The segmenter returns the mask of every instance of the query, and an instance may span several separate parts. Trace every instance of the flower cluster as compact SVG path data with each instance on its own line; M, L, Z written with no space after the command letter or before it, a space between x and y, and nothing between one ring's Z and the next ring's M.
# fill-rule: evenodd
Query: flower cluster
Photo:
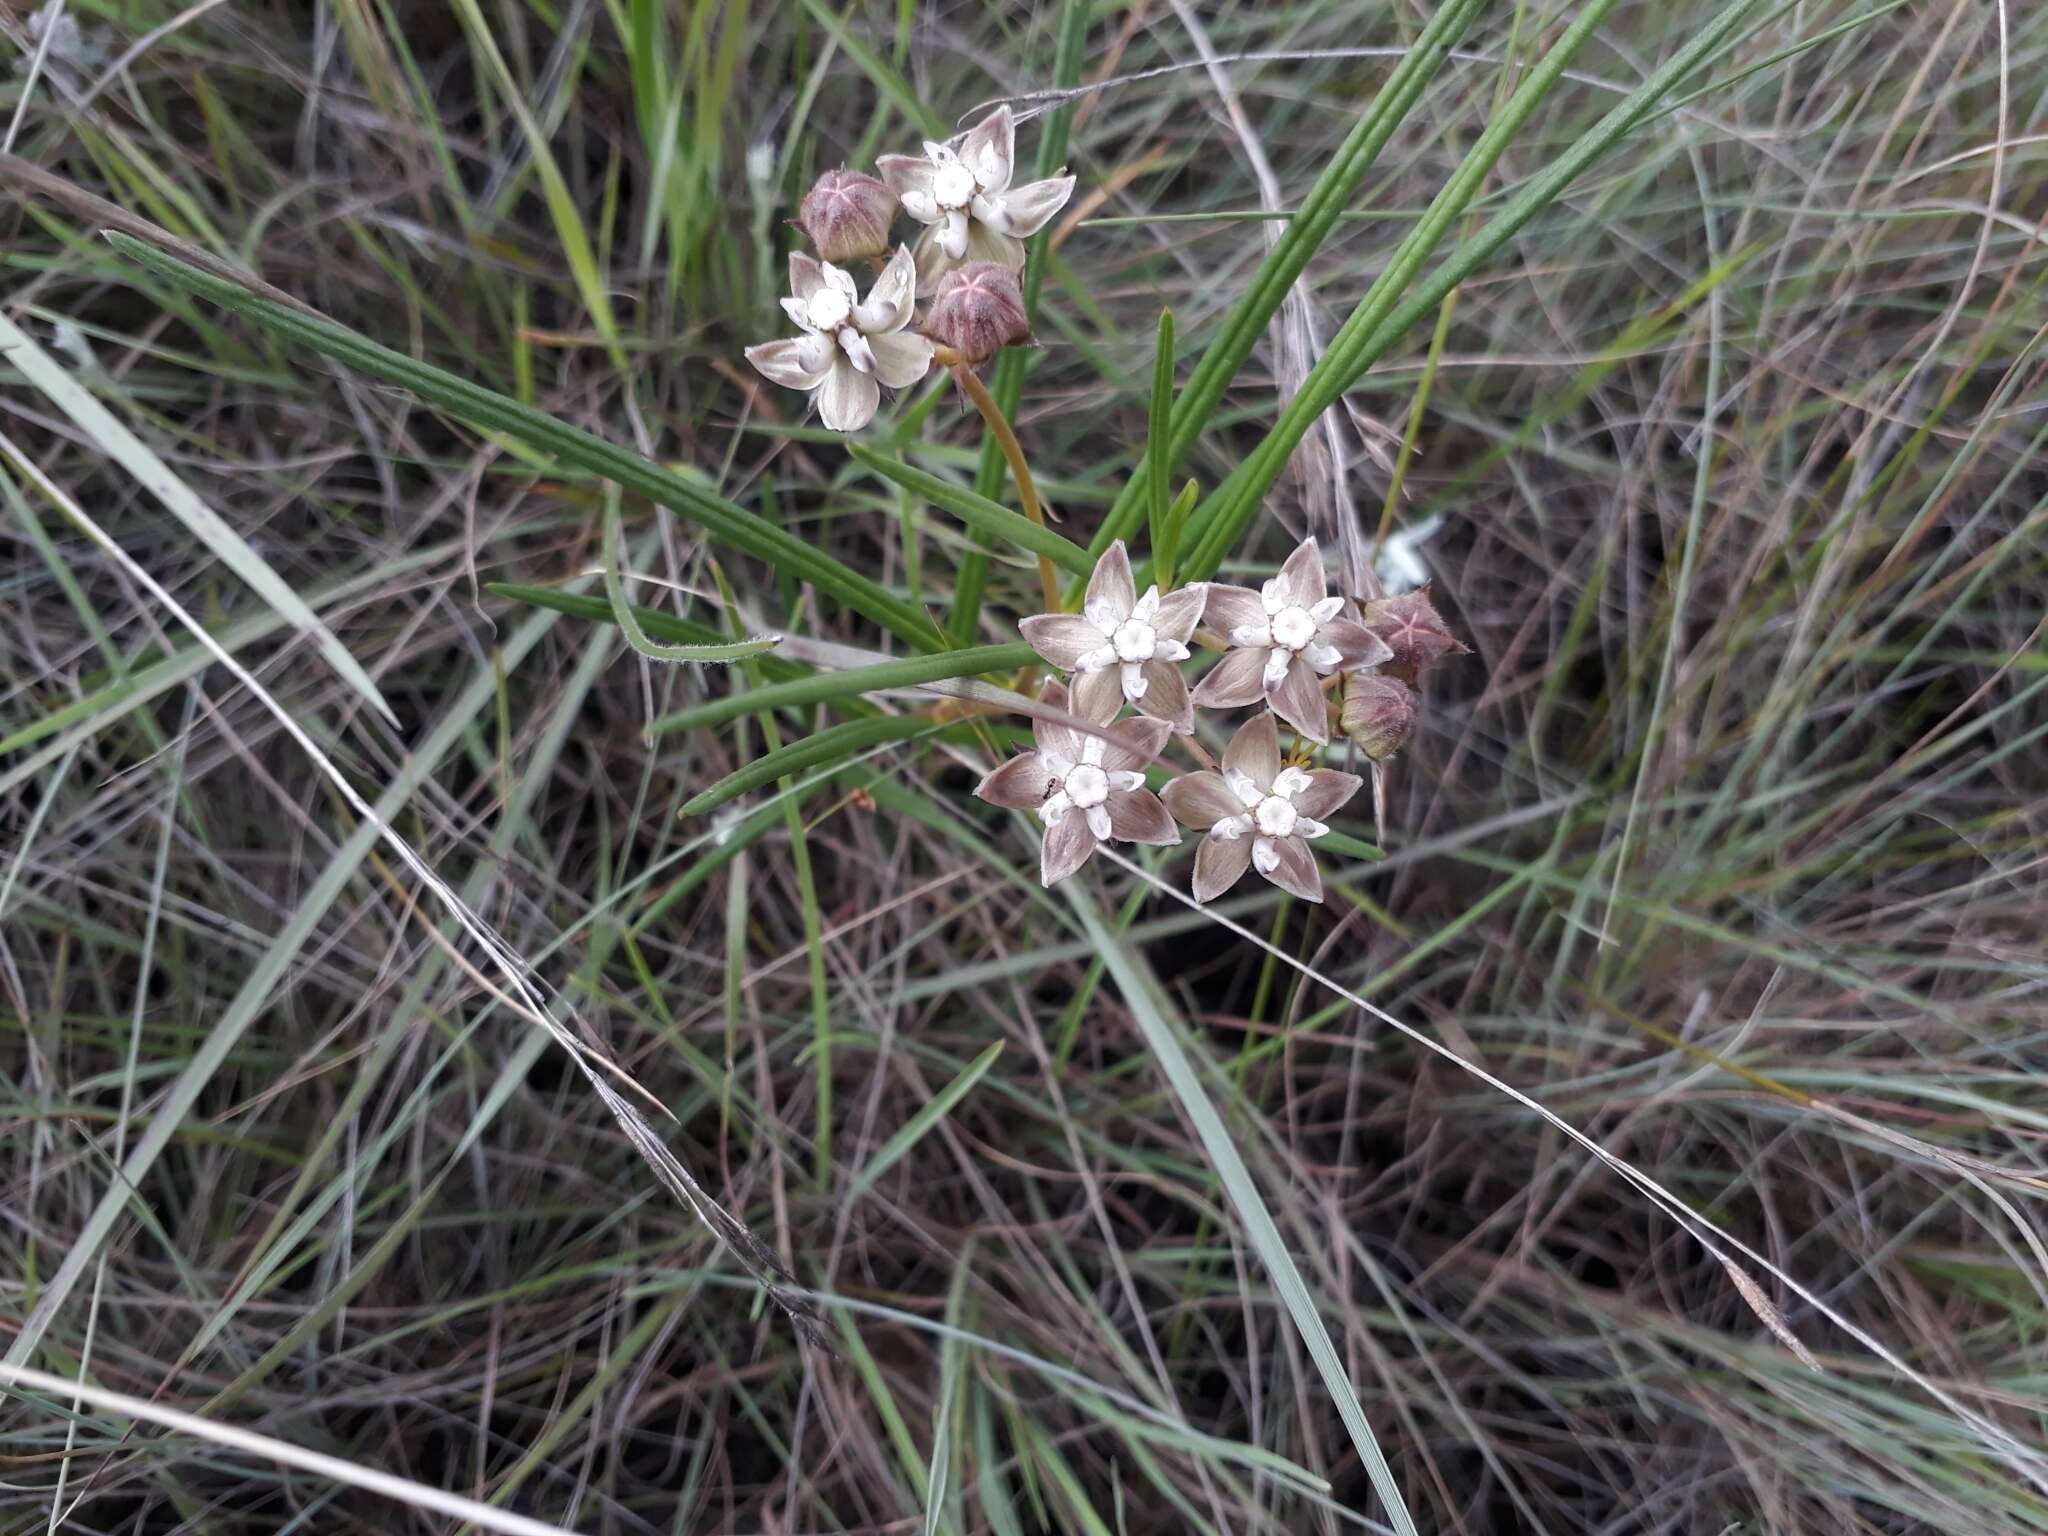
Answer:
M812 241L818 256L791 255L791 295L781 303L802 334L746 349L755 369L777 384L815 394L821 420L828 429L850 433L868 425L879 406L881 385L900 390L922 380L932 364L936 340L972 365L1031 337L1019 280L1024 261L1023 239L1040 230L1073 194L1074 177L1063 175L1014 187L1015 121L1004 105L953 141L925 143L922 156L884 155L877 160L882 179L849 169L828 171L803 199L797 222ZM846 263L887 260L863 302ZM898 210L924 226L913 248L889 245ZM915 297L932 299L920 330L909 330Z
M1138 595L1127 548L1114 542L1092 572L1080 614L1040 614L1021 621L1023 636L1049 665L1072 676L1072 695L1049 690L1045 701L1067 704L1078 727L1103 733L1096 774L1065 738L1050 746L1046 720L1036 722L1038 748L996 769L977 792L998 804L1039 808L1047 826L1040 870L1047 885L1077 869L1098 842L1168 843L1134 762L1153 758L1173 734L1192 736L1194 707L1225 708L1261 703L1267 707L1238 730L1226 749L1221 772L1207 769L1175 778L1164 787L1161 813L1204 834L1196 859L1193 894L1204 903L1230 889L1249 868L1304 900L1321 900L1321 881L1309 844L1330 832L1326 819L1355 796L1363 781L1353 774L1309 767L1305 752L1283 761L1278 737L1282 719L1307 743L1327 744L1331 707L1324 688L1400 661L1399 653L1368 624L1346 614L1346 599L1331 595L1314 539L1304 542L1259 590L1203 582L1165 595L1155 585ZM1180 666L1199 625L1224 647L1224 656L1190 694ZM1087 830L1063 829L1075 806L1087 811ZM1138 714L1116 720L1126 703ZM1116 754L1147 748L1136 760Z

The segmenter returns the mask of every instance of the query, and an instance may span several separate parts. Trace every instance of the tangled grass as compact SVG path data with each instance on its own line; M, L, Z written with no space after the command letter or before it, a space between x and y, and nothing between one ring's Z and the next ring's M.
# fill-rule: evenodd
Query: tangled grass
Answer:
M1073 899L1038 889L1035 847L968 792L1019 732L938 715L912 690L741 711L719 701L894 638L785 559L745 553L571 456L314 353L97 235L170 236L409 358L580 428L743 510L968 644L1006 647L1040 600L1037 555L957 520L958 491L1010 496L977 417L938 379L887 407L855 457L740 361L776 323L788 218L815 173L943 132L998 95L1058 120L1079 186L1038 267L1037 350L994 374L1065 538L1086 546L1133 504L1162 305L1190 378L1336 147L1437 13L1342 6L518 6L78 7L79 37L11 22L8 360L0 385L0 1079L7 1100L0 1307L7 1361L339 1461L393 1489L21 1385L0 1408L0 1528L13 1533L472 1529L435 1491L560 1531L1983 1533L2048 1531L2043 925L2048 800L2041 97L2048 11L2002 4L1615 7L1520 119L1507 104L1585 7L1479 5L1210 412L1185 422L1179 460L1222 520L1247 463L1273 470L1216 568L1255 581L1312 533L1353 573L1406 533L1471 656L1431 673L1419 735L1339 829L1385 855L1329 869L1320 910L1248 881L1209 913L1183 903L1186 852L1090 864ZM1427 305L1412 303L1659 64L1720 23L1732 44ZM1355 380L1316 369L1476 143L1512 121L1496 162L1393 298L1416 310ZM796 646L722 670L650 661L623 644L602 586L607 520L655 641L785 632ZM850 726L845 751L681 815L764 754ZM537 980L526 1001L378 827L381 820ZM687 1187L663 1184L607 1093L640 1111ZM1557 1122L1669 1192L1661 1204Z

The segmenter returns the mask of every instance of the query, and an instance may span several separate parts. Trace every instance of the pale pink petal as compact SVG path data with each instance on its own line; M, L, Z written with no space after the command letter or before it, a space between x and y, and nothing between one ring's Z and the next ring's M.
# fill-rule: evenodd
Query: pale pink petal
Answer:
M1008 187L1014 167L1014 117L1009 105L1002 105L975 124L961 139L957 152L960 159L973 174L978 185L986 191L1000 192Z
M1083 813L1071 812L1046 828L1041 851L1041 883L1048 887L1072 874L1086 862L1095 849L1096 839Z
M1046 767L1039 753L1027 751L1002 764L985 777L974 793L988 803L1015 809L1037 809L1044 801L1053 784L1053 777Z
M932 343L923 336L906 332L891 334L875 334L867 338L874 361L876 378L883 384L893 389L907 388L921 381L930 370L933 354Z
M1043 227L1070 200L1077 180L1070 175L1035 182L1006 191L998 198L1007 233L1020 238L1029 237Z
M1157 636L1184 643L1191 637L1202 616L1207 600L1206 584L1200 583L1171 592L1159 600L1157 611L1151 622Z
M1206 586L1206 601L1202 622L1209 629L1226 637L1235 628L1264 625L1268 618L1260 593L1245 587L1211 583Z
M1339 670L1350 671L1363 667L1379 665L1391 659L1393 653L1383 640L1362 623L1351 619L1339 618L1319 627L1315 637L1315 644L1333 646L1339 653Z
M1105 802L1114 837L1123 842L1172 847L1181 840L1181 834L1159 797L1148 790L1112 792Z
M1099 560L1089 580L1083 608L1100 626L1105 615L1113 615L1118 624L1129 617L1136 603L1136 592L1127 550L1123 540L1116 540Z
M907 193L929 194L936 168L927 157L895 154L878 156L876 164L878 173L885 184L901 198Z
M1300 815L1319 820L1325 819L1345 804L1358 792L1364 781L1358 776L1336 770L1320 769L1308 773L1309 785L1294 795L1293 804Z
M1261 871L1272 883L1308 902L1321 902L1322 894L1319 872L1308 845L1299 836L1275 839L1257 839L1256 847L1272 850L1270 858L1262 857L1257 860Z
M1274 714L1284 720L1309 740L1320 743L1328 740L1327 705L1313 668L1298 655L1291 659L1277 686L1267 689L1266 700Z
M1197 850L1191 891L1198 902L1209 902L1228 891L1243 876L1251 861L1251 838L1228 839L1204 837Z
M747 348L745 354L749 362L762 374L774 383L785 387L807 391L818 387L825 377L825 371L805 368L802 355L804 348L798 339L774 341Z
M1164 803L1175 818L1188 827L1206 831L1218 821L1242 814L1244 808L1217 772L1204 770L1183 775L1169 782L1162 792Z
M1225 771L1242 773L1261 789L1269 789L1281 768L1277 726L1272 715L1261 713L1239 729L1225 749L1223 767Z
M859 431L871 421L879 405L879 386L873 377L859 370L841 353L834 360L817 395L821 421L829 430L845 432Z
M1080 731L1066 721L1035 714L1032 718L1034 739L1039 750L1070 763L1080 761L1084 739ZM1066 688L1056 680L1048 680L1041 689L1038 701L1048 709L1064 715L1070 711L1070 700Z
M1041 614L1027 617L1020 621L1019 628L1023 636L1036 652L1051 665L1064 671L1071 671L1082 657L1109 644L1108 635L1088 620L1075 614Z
M1137 717L1115 722L1107 727L1105 749L1101 766L1109 772L1145 768L1157 758L1171 734L1171 727L1166 720Z
M1114 717L1124 702L1119 669L1112 667L1098 671L1077 673L1073 680L1073 713L1091 720L1107 720Z
M791 294L797 299L805 303L825 284L824 265L809 254L801 251L791 251L788 262Z
M872 338L901 330L912 316L916 280L916 261L907 247L899 245L871 287L867 299L855 307L854 317L859 329Z
M1142 664L1141 675L1146 685L1144 693L1134 706L1143 714L1169 724L1175 729L1185 732L1193 729L1193 710L1185 678L1177 663L1155 658Z
M1204 708L1231 708L1259 702L1264 696L1263 673L1267 652L1262 649L1240 649L1229 652L1201 678L1192 695L1192 702Z
M1324 599L1327 590L1325 574L1317 542L1312 536L1296 549L1282 566L1278 576L1283 591L1291 603L1307 608Z

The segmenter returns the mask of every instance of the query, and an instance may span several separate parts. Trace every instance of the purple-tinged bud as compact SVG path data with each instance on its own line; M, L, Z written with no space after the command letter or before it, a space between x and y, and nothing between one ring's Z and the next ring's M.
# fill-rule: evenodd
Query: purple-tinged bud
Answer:
M1340 718L1343 731L1372 761L1383 762L1397 754L1413 735L1419 709L1419 696L1406 684L1382 673L1360 671L1347 675Z
M927 337L956 351L967 363L979 365L1005 346L1030 343L1032 335L1017 275L1002 264L975 260L942 275L922 328Z
M840 168L823 174L803 199L798 220L823 261L837 265L863 259L884 257L890 249L890 230L899 204L896 194L874 176Z
M1429 598L1427 588L1416 591L1367 601L1364 610L1364 624L1392 651L1392 658L1384 664L1385 672L1412 684L1423 671L1449 656L1469 653L1469 648L1453 636Z

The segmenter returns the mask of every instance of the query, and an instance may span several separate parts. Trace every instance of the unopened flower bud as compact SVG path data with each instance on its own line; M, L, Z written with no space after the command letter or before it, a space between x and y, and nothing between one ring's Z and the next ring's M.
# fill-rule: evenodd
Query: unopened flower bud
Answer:
M837 265L888 254L891 226L898 207L898 198L883 182L869 175L844 169L825 172L803 199L798 220L822 260Z
M1467 653L1469 648L1454 637L1436 610L1426 589L1374 599L1365 604L1364 623L1392 651L1392 658L1384 664L1385 672L1412 684L1422 672L1448 656Z
M1347 675L1340 719L1344 732L1367 756L1377 762L1386 761L1400 751L1414 733L1419 707L1419 696L1406 684L1384 673L1358 672Z
M1017 275L1000 263L977 261L964 264L941 277L922 329L928 337L956 351L968 364L981 364L1005 346L1027 343L1033 340Z

